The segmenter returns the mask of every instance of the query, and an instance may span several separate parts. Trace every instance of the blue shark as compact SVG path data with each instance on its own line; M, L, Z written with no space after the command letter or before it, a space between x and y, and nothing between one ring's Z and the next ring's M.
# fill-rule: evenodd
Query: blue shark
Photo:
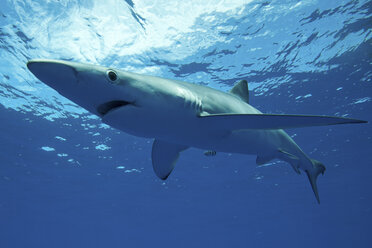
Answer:
M181 152L191 147L207 150L206 155L213 155L218 152L249 154L257 156L256 163L262 165L274 159L282 160L289 163L298 175L301 171L305 172L309 180L317 201L320 202L316 181L319 174L324 174L325 166L319 161L309 158L288 134L282 129L316 126L332 125L354 123L365 123L366 121L348 118L317 115L298 115L264 114L249 104L249 95L248 84L246 80L241 80L228 92L224 92L208 87L180 81L122 71L113 68L61 60L35 59L27 63L28 69L39 79L65 97L102 119L102 122L112 127L132 135L154 139L152 147L152 163L155 174L164 181L170 175L178 159Z

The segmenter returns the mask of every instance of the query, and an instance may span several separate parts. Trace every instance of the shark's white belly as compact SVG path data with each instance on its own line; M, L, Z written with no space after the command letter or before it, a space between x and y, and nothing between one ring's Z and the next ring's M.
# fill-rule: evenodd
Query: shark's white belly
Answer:
M127 106L113 111L106 115L103 120L106 124L130 134L137 136L149 138L153 138L177 144L181 144L192 147L223 152L250 154L259 154L271 152L277 149L283 142L286 138L286 134L280 130L224 130L214 126L207 126L203 124L202 120L193 113L187 114L183 113L181 114L176 111L153 112L149 111L145 113L138 107Z

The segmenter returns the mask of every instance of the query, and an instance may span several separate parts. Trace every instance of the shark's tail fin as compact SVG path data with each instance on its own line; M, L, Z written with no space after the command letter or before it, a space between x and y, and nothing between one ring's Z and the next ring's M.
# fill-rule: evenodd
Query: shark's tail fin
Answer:
M312 189L319 204L320 204L319 196L316 182L317 178L320 173L324 174L326 168L325 167L322 163L314 159L310 159L313 165L313 167L309 170L307 170L305 171L309 179Z

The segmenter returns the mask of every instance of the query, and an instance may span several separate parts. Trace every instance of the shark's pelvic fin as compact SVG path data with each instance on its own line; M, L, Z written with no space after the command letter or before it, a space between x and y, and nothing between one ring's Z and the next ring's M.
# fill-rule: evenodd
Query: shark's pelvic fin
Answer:
M268 156L258 155L256 159L256 164L258 165L262 165L267 163L274 159L274 157L270 156Z
M326 116L306 115L291 115L269 114L207 114L198 116L203 120L204 124L210 127L214 127L217 129L233 130L246 129L283 129L304 127L313 126L321 126L341 124L356 123L366 123L366 121L354 119L339 117Z
M241 80L230 90L230 94L231 93L238 96L241 100L247 103L249 103L249 95L248 84L246 80Z
M313 162L313 167L311 170L307 170L305 171L307 175L310 182L311 186L316 198L318 203L320 204L320 201L317 186L316 182L317 178L320 173L324 174L325 168L325 166L317 160L311 159L312 164Z
M172 171L179 157L179 153L188 148L187 146L169 143L164 141L158 140L155 139L153 143L152 150L152 162L154 171L157 176L162 180L166 180Z

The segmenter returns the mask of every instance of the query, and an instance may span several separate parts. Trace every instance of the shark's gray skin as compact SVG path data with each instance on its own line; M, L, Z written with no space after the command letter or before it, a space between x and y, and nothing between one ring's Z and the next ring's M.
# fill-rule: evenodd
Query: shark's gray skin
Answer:
M190 147L194 147L215 152L223 152L249 154L257 155L256 163L260 165L275 159L283 160L289 163L299 175L301 170L306 172L317 200L319 203L319 198L316 182L317 176L325 171L324 165L317 161L309 158L283 129L310 126L316 126L366 122L360 120L338 117L291 115L281 115L263 114L249 104L249 95L247 83L244 79L236 84L230 92L226 93L207 87L179 81L121 71L107 67L57 60L36 59L28 62L27 66L32 73L43 82L56 90L61 94L102 119L104 123L130 134L137 136L155 139L152 150L152 160L154 171L158 177L165 180L172 171L181 151Z

